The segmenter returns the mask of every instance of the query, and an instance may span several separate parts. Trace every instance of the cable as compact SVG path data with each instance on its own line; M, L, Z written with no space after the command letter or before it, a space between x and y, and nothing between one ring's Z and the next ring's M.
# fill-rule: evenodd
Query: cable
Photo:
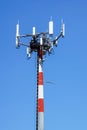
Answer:
M36 93L37 91L36 96L36 130L38 130L38 76L39 64L39 55L37 51L37 88Z

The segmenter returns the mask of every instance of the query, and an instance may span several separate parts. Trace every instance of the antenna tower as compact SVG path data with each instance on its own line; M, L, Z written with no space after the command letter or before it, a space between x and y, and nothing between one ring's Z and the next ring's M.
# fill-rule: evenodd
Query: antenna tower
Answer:
M44 130L44 100L43 83L43 61L44 57L48 54L51 54L54 47L55 46L57 46L57 43L59 39L60 38L65 36L65 24L64 24L62 20L62 22L60 34L54 38L53 37L53 25L52 16L51 19L49 22L49 30L48 32L44 32L36 33L36 29L34 26L32 29L32 34L30 34L20 35L19 30L19 21L18 24L16 26L16 48L20 48L18 47L23 46L27 47L27 57L30 58L31 58L31 54L34 52L37 53L37 91L36 108L36 130ZM28 43L27 44L22 42L23 37L24 38L28 38L26 37L30 37L30 39Z

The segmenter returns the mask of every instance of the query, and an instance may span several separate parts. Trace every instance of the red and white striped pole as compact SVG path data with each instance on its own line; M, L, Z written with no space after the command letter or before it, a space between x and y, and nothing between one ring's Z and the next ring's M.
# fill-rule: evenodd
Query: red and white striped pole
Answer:
M36 118L36 130L44 130L44 99L43 84L43 72L42 68L43 62L43 58L42 49L38 51L37 54L37 103Z

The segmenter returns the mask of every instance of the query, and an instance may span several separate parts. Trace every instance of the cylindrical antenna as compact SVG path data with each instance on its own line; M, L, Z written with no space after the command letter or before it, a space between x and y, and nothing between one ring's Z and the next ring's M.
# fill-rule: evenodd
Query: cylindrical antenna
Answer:
M19 36L19 22L16 26L16 36Z
M53 25L52 16L49 22L49 34L52 35L53 35Z
M66 36L65 35L65 25L63 21L63 18L61 21L61 29L62 37Z
M41 36L40 41L40 45L43 45L43 40Z
M65 24L63 22L62 27L62 37L66 36L65 35Z
M16 46L18 49L19 45L19 21L18 24L16 26Z
M32 32L33 35L35 35L35 27L33 27Z
M27 47L27 57L30 58L31 56L31 52L29 47Z

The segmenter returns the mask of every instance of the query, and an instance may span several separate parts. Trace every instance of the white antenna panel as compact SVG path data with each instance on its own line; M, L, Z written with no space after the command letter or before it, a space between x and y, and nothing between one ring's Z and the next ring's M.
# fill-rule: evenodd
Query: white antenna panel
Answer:
M49 34L52 35L53 35L53 21L51 21L53 20L49 21Z
M16 27L16 46L18 49L19 45L19 36L18 38L19 34L19 24L17 24Z
M16 36L19 36L19 24L17 24L16 27Z
M20 47L19 46L19 38L16 37L16 48Z
M40 41L40 45L43 45L43 40L41 36Z
M64 38L65 34L65 24L63 22L62 27L62 35Z
M27 57L30 58L31 56L30 49L31 48L27 47Z
M35 35L35 27L33 27L32 34Z

